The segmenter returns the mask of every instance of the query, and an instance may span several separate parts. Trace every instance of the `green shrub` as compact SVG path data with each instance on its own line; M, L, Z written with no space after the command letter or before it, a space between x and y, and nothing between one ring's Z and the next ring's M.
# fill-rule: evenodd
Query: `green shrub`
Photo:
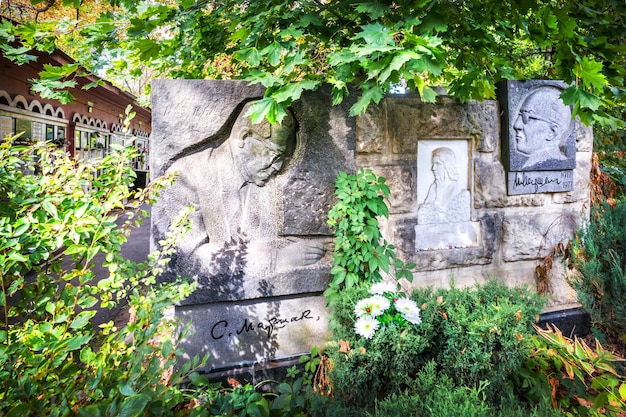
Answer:
M502 398L496 403L488 400L485 394L485 390L488 386L488 382L483 382L476 386L466 386L457 384L443 372L439 371L440 367L433 360L424 365L407 388L401 392L393 393L381 400L377 400L372 408L366 408L357 403L348 403L337 398L317 396L311 402L310 414L315 417L344 416L373 417L399 417L404 416L427 417L485 417L560 417L564 415L561 410L551 408L548 395L530 405L513 396L503 393Z
M335 398L348 404L359 404L371 410L377 401L383 401L393 395L399 396L414 385L415 379L428 363L436 362L438 372L457 386L480 390L490 405L495 403L505 393L510 393L509 379L522 365L531 351L530 339L534 331L532 326L544 303L534 292L519 288L510 288L501 283L491 281L484 285L465 289L419 289L414 291L411 298L421 307L421 323L402 328L394 325L379 329L370 339L358 336L353 328L356 320L354 309L358 301L367 295L367 288L357 288L340 292L340 301L332 311L336 324L333 335L338 342L329 344L326 350L333 364L329 374Z
M433 340L431 354L444 372L460 385L477 386L482 381L488 381L489 385L485 390L489 397L501 396L507 387L509 376L517 371L530 352L529 338L534 332L532 327L544 305L543 301L535 292L522 288L511 288L494 280L472 289L460 289L453 287L449 290L437 290L434 295L438 301L436 309L438 314L432 319L437 319L439 332ZM428 292L420 297L427 303Z
M482 392L487 383L482 383L477 387L456 386L452 380L444 374L437 374L437 365L433 362L428 362L416 376L411 389L399 394L395 393L376 404L374 416L401 416L410 415L434 417L480 417L491 415L492 408L486 402Z
M569 259L572 265L578 272L570 282L577 293L578 300L584 308L590 315L594 327L600 328L613 338L626 337L626 200L621 200L613 207L606 202L592 207L590 221L586 227L579 230L572 244L572 254Z
M132 156L128 151L114 152L93 165L78 163L44 143L16 147L10 137L0 144L0 274L2 278L0 296L0 416L61 416L73 415L96 416L183 415L191 412L183 407L175 408L189 399L177 386L197 360L172 374L177 352L177 336L174 323L164 319L163 310L193 290L189 284L157 284L155 278L168 259L162 253L152 253L146 262L138 264L123 259L120 250L137 218L123 206L125 201L140 204L150 197L150 189L131 194L129 190L134 174L126 163ZM123 300L127 300L132 315L126 324L118 328L111 321L95 328L91 322L98 310L117 307ZM93 268L100 258L109 272L107 277L96 277ZM172 251L174 235L164 243L165 252Z
M510 288L493 280L484 285L468 289L429 289L414 290L409 301L399 288L398 279L413 277L407 270L414 265L406 265L396 258L394 247L382 240L376 216L388 214L384 199L388 194L384 179L377 177L370 171L361 170L356 176L340 175L336 185L338 201L329 214L329 225L335 228L335 265L331 271L334 276L332 293L334 300L330 325L335 343L329 344L326 351L332 365L328 370L329 382L338 408L358 406L372 413L378 403L400 408L405 400L407 409L411 408L411 397L419 388L414 383L427 364L436 362L438 375L460 389L483 396L487 404L496 404L504 393L510 394L509 377L519 369L530 352L530 336L534 332L532 326L544 304L536 293L520 288ZM384 290L383 273L391 276L384 281L391 282L392 288ZM354 268L355 278L347 281L350 269ZM456 391L444 390L439 393L453 396ZM477 405L474 412L480 413L482 409Z

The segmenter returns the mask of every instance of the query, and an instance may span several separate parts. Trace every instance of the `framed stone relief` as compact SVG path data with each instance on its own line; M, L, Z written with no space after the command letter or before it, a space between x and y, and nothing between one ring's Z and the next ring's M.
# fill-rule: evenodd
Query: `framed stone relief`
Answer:
M565 106L560 98L560 94L567 87L566 83L555 81L536 81L520 82L510 81L499 85L500 102L503 110L502 114L503 160L507 169L508 195L561 192L573 190L573 171L576 165L575 127L570 106Z
M478 222L471 222L471 193L469 169L471 157L469 140L419 140L418 144L417 157L417 167L418 179L417 184L418 216L417 225L415 229L416 239L415 246L416 250L444 249L476 246L478 241Z

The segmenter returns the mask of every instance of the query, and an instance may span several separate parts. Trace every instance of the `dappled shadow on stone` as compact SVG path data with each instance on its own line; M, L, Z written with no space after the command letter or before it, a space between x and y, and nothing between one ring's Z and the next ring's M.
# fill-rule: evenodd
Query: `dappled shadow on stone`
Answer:
M243 233L238 233L214 253L208 268L196 276L199 294L193 294L180 305L176 307L176 315L181 321L183 325L188 324L190 334L182 342L181 346L184 351L193 352L203 351L210 355L205 371L215 374L229 375L243 372L254 376L253 368L263 367L268 358L273 358L278 349L276 320L280 317L280 302L261 302L260 306L257 300L245 300L244 286L245 272L248 261L248 241ZM267 280L260 280L257 290L257 297L262 300L270 299L274 294L274 286ZM207 304L207 299L222 300ZM198 265L186 265L186 268L194 267ZM197 346L200 339L203 346Z
M200 292L209 291L212 299L234 299L243 298L244 271L247 264L248 246L248 242L242 234L238 233L236 237L232 237L229 241L225 242L222 248L216 252L212 259L210 264L208 274L199 276L197 281Z

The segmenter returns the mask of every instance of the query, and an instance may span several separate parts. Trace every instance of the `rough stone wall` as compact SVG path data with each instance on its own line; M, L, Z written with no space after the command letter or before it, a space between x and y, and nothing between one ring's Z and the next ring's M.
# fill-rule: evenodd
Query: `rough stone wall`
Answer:
M357 166L370 168L377 174L385 177L391 190L389 219L383 224L383 232L387 240L396 245L401 259L417 263L413 286L448 286L452 277L456 286L467 286L494 277L511 285L536 285L535 271L541 260L552 253L554 247L569 240L585 215L589 200L589 181L591 165L593 136L591 129L576 121L576 167L574 171L574 190L568 192L513 195L507 195L506 173L501 159L500 107L497 101L473 102L461 105L445 97L434 104L424 103L414 96L392 96L386 98L357 119ZM470 210L471 222L479 222L477 241L473 244L447 249L419 250L416 235L419 200L416 191L428 181L418 163L418 143L430 141L440 144L468 142L468 187L471 198ZM565 270L556 259L550 274L551 293L549 309L563 309L575 305L575 295L564 280ZM425 225L435 237L442 230L441 225Z
M389 219L381 223L386 239L397 247L399 258L417 265L413 285L447 287L452 277L457 286L467 286L494 277L510 285L536 285L535 268L560 243L567 243L584 217L589 201L589 180L592 152L592 131L576 123L575 170L562 173L572 191L510 195L502 143L502 110L497 101L461 104L444 97L429 105L412 96L389 96L356 119L348 116L351 101L333 107L329 89L306 93L292 107L294 148L281 147L287 128L246 125L246 105L264 94L262 89L238 81L158 80L152 86L153 121L151 171L156 176L169 172L178 174L178 181L164 190L152 213L152 241L156 248L180 208L192 205L191 226L170 265L170 276L183 275L198 282L196 293L175 307L173 314L190 326L191 333L182 343L185 358L210 353L209 371L217 373L237 368L263 369L277 361L287 361L323 343L327 330L327 311L322 293L330 282L331 250L320 252L320 247L332 248L331 232L326 225L326 214L334 202L333 184L339 171L354 172L357 167L371 168L386 178L391 190ZM557 259L550 273L552 310L571 308L576 298L564 279L565 272ZM548 115L512 106L510 116L541 127L548 137L553 128ZM543 172L551 159L544 158L524 174L559 180L561 173L558 163ZM281 166L269 176L259 176L279 161ZM509 143L519 140L509 127ZM250 161L265 161L256 170Z

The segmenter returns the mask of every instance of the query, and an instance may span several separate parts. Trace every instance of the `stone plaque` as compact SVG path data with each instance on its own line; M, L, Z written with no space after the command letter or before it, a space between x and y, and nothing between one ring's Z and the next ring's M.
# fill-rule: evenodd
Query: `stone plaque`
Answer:
M189 324L191 333L184 341L182 345L185 354L183 359L189 359L196 355L210 355L209 363L213 370L225 367L239 366L248 363L263 362L271 359L310 353L310 348L315 345L321 346L327 336L327 314L325 298L320 296L305 297L272 301L217 303L208 307L203 305L183 306L176 307L176 316L181 319L183 325Z
M573 175L573 170L564 170L560 171L533 171L509 172L508 179L508 189L510 195L559 192L564 192L573 190L574 184Z
M498 92L503 112L502 120L503 148L503 158L508 170L508 195L571 191L573 187L573 182L564 180L576 166L576 150L575 127L570 106L565 106L560 98L560 94L567 87L566 83L555 81L529 81L525 82L510 81L500 84ZM563 177L560 171L564 171Z
M426 250L449 249L473 247L477 246L480 231L478 222L468 222L454 222L438 224L434 227L431 225L415 225L415 232L416 236L415 243L415 250Z
M332 107L330 89L306 93L288 111L281 124L253 123L247 115L252 102L263 95L262 89L238 81L158 80L153 84L152 103L153 124L151 157L151 171L157 175L174 174L177 181L164 189L152 212L152 245L158 247L177 215L186 207L192 206L191 223L161 279L169 280L179 276L191 278L197 283L197 289L176 308L176 317L191 320L196 333L186 344L190 352L207 351L217 361L212 367L226 366L236 360L247 361L293 355L308 351L324 333L325 311L320 300L310 296L324 292L330 279L332 237L326 223L327 213L334 202L334 183L339 171L355 172L355 120L347 115L352 102Z
M252 124L246 114L252 101L261 93L257 87L234 81L228 82L176 80L158 80L153 89L153 122L151 162L151 172L177 174L176 183L164 190L152 214L152 233L154 246L164 237L173 219L185 206L192 205L191 229L179 244L164 278L180 275L193 278L198 284L198 289L183 303L194 304L324 291L330 276L332 238L326 224L326 215L333 202L334 181L339 171L354 172L355 125L353 119L346 117L349 106L330 106L331 97L324 91L306 95L291 108L281 124ZM264 281L273 282L272 293L268 294L259 284Z
M415 250L445 249L476 246L478 241L478 233L479 227L477 222L471 222L471 194L469 188L469 140L424 140L418 141L417 164L418 179L417 196L419 202L417 214L417 224L415 228Z

